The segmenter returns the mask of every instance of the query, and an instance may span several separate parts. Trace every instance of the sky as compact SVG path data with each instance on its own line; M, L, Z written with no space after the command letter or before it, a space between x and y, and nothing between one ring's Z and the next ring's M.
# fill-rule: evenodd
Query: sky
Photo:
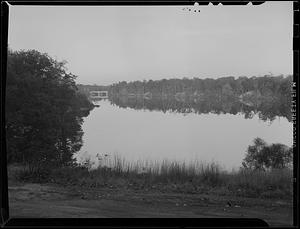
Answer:
M200 12L183 10L184 6L147 6L143 7L117 6L71 6L10 6L8 44L13 50L27 49L34 49L47 54L60 61L65 59L68 63L67 67L70 72L78 76L77 83L88 84L107 85L121 81L146 80L156 80L166 78L217 78L227 76L259 76L267 74L293 74L293 54L292 50L293 28L293 6L292 2L269 2L256 6L249 5L245 6L199 6Z

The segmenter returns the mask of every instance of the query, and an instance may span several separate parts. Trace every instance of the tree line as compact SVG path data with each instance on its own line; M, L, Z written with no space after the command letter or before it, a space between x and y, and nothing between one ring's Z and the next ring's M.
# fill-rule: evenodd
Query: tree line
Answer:
M82 138L83 132L81 128L83 117L88 115L89 111L93 108L93 104L88 100L86 96L79 92L75 82L76 76L71 73L67 72L65 61L59 61L55 60L45 53L41 53L35 50L23 51L13 51L9 49L7 60L6 95L5 118L8 163L21 163L28 166L32 169L37 168L43 168L57 166L66 166L74 163L72 155L80 149L82 145Z
M180 112L181 113L206 113L210 112L219 114L222 113L229 113L236 114L239 112L245 113L245 118L251 118L257 112L262 120L273 120L278 116L286 117L291 122L291 113L290 109L292 100L291 93L291 89L293 77L290 75L284 77L283 75L277 76L266 75L262 77L239 77L236 79L233 77L224 77L216 79L201 79L197 78L189 79L185 78L181 79L169 79L127 82L123 81L110 85L109 90L110 99L113 103L123 107L129 106L133 108L155 110Z
M202 93L205 94L220 94L230 96L239 96L250 91L258 93L263 96L270 96L274 95L290 97L291 92L292 74L285 77L282 75L278 76L266 75L262 77L256 77L254 76L250 78L246 77L239 77L236 79L233 77L223 77L215 79L208 78L204 79L196 78L190 79L186 78L180 79L169 79L136 81L128 82L124 81L113 84L109 87L111 94L116 95L138 94L151 93L154 95L163 95L161 96L174 95L177 93L183 93L187 96L196 96Z

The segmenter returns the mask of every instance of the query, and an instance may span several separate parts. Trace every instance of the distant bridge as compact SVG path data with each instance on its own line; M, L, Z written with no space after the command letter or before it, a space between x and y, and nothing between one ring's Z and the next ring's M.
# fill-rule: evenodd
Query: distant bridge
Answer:
M108 91L90 91L90 98L93 99L107 99L108 97Z

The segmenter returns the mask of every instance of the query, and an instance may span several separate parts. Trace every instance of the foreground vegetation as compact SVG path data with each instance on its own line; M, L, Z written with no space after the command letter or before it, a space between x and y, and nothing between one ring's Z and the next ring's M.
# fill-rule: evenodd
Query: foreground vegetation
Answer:
M195 162L188 164L177 162L171 162L165 161L159 164L152 164L151 167L145 168L145 163L130 163L118 157L115 157L109 167L105 166L100 166L96 169L90 170L87 167L79 166L59 168L51 170L43 170L29 171L28 167L10 166L9 170L10 176L19 181L28 182L50 183L73 186L80 186L88 188L99 188L103 187L118 188L123 188L148 191L151 190L158 190L164 192L197 193L207 194L212 193L220 195L233 195L247 197L272 198L292 199L292 170L287 168L283 169L275 169L267 171L244 169L237 171L228 172L221 170L217 164L204 164L199 162Z

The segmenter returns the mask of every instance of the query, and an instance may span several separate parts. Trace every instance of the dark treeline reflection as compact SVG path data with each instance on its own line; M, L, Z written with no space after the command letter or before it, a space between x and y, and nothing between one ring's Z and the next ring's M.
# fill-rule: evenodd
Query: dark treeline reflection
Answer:
M272 121L277 117L284 117L291 122L290 102L289 104L285 99L273 97L270 101L270 98L261 98L254 102L244 101L237 97L232 96L208 95L201 99L185 98L179 98L175 96L161 97L163 96L153 96L150 98L146 98L139 96L132 97L122 95L124 96L110 96L109 100L113 104L123 108L132 108L138 110L161 111L165 113L170 112L186 114L190 113L205 114L211 113L216 114L243 114L246 119L250 119L257 114L260 119L264 121Z
M180 79L169 79L127 82L125 81L114 84L109 87L109 96L112 103L122 107L130 107L136 109L141 109L156 110L166 112L168 111L187 114L192 112L200 114L210 113L221 114L228 113L232 114L243 113L246 118L251 118L257 113L260 119L272 121L278 116L284 117L291 121L291 96L292 74L286 77L282 76L271 76L267 75L262 77L239 77L235 79L234 77L223 77L216 79L212 79L208 78L204 79L196 78L190 79L186 78Z

